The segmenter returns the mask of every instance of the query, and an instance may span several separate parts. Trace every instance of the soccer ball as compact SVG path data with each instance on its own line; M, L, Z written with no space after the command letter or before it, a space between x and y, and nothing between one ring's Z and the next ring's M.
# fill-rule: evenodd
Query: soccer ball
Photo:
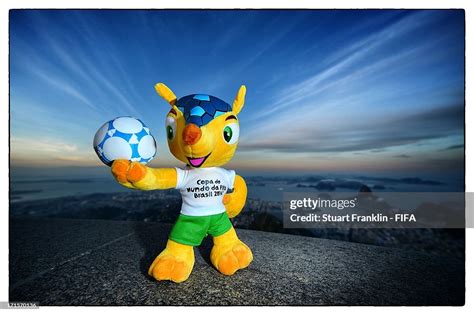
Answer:
M117 159L123 159L131 161L137 161L145 165L152 160L156 153L156 141L144 123L139 119L132 117L118 117L103 124L95 134L93 143L94 149L101 161L106 165L111 166L112 162Z

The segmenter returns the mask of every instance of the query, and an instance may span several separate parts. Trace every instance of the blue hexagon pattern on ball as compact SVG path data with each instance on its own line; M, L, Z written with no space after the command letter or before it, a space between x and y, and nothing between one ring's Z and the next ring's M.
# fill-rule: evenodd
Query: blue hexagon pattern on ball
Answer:
M101 161L105 164L110 166L115 159L125 159L131 161L137 161L145 165L152 160L156 153L156 142L149 130L143 122L137 118L126 116L118 117L103 124L95 134L93 143L94 149Z
M205 94L194 94L182 97L178 100L176 105L183 114L187 125L191 123L201 127L205 125L215 118L223 114L232 110L232 107L224 101L216 97Z

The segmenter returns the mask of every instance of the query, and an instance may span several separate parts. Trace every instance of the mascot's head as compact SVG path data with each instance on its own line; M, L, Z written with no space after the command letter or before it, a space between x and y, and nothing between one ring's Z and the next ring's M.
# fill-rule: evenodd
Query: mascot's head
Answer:
M155 87L157 93L171 105L171 109L166 118L166 132L170 151L176 158L194 168L221 166L230 161L236 151L239 135L239 125L237 116L243 107L245 98L246 88L242 85L239 90L232 106L217 97L203 94L194 94L182 97L178 99L168 87L162 83L157 83Z

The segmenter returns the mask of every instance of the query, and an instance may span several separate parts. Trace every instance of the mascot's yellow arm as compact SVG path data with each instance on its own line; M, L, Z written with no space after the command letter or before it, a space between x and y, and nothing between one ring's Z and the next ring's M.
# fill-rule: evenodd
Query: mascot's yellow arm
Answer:
M229 218L233 218L239 214L242 210L245 204L247 196L247 187L244 179L240 176L236 174L234 184L234 191L231 193L225 195L223 201Z
M175 188L177 184L177 173L175 168L151 168L145 166L147 170L144 178L133 184L137 189L145 190L166 189Z
M168 189L176 188L177 182L177 173L175 168L151 168L143 165L137 162L131 162L124 160L116 160L112 165L111 171L118 182L125 187L143 190ZM223 201L229 218L233 218L241 212L245 204L247 196L247 187L244 179L240 176L236 174L234 182L234 192L225 195Z
M177 187L177 173L175 168L151 168L143 165L137 162L131 162L124 160L116 160L112 165L111 171L118 182L125 187L143 190L168 189Z

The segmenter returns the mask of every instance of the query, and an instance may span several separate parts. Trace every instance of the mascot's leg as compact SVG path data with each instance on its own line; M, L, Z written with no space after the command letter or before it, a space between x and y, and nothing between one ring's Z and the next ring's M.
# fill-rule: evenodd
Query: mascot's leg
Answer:
M181 244L171 240L168 240L166 247L155 259L149 269L148 274L158 280L170 280L177 283L187 280L193 268L195 260L193 246Z
M211 219L211 216L191 216L180 214L170 233L166 248L162 251L149 268L149 275L154 277L157 280L170 280L174 282L182 282L188 279L195 262L193 246L199 246L208 231Z
M224 234L213 237L214 245L211 252L211 262L223 275L233 275L237 270L245 268L250 264L253 259L252 252L248 246L238 239L235 229L232 227Z

